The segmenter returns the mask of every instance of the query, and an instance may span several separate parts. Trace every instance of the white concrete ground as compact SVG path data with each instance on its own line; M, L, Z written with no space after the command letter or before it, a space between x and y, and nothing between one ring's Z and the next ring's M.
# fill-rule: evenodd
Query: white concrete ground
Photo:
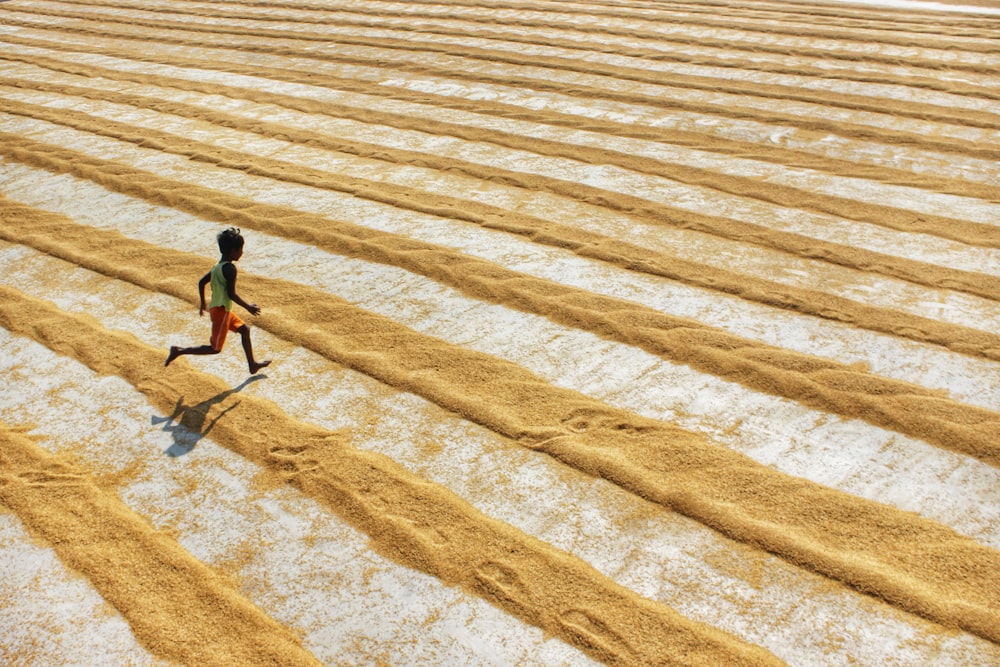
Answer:
M975 171L988 184L981 158L832 134L818 142L801 126L579 97L531 88L249 51L150 42L146 55L162 64L86 52L89 45L120 42L57 29L75 21L27 12L6 26L0 12L0 47L19 58L0 60L0 132L56 145L168 178L452 248L515 271L639 304L785 349L867 367L874 373L941 391L956 402L999 410L1000 363L651 276L483 227L319 188L259 176L14 112L9 102L65 109L303 166L523 212L724 269L988 332L1000 331L1000 302L683 229L655 225L596 204L423 166L348 155L137 106L14 85L14 81L60 83L181 102L342 138L595 186L601 190L965 271L999 275L998 249L911 233L606 165L298 110L269 103L128 80L78 76L44 64L42 58L280 93L298 99L365 107L581 146L593 146L914 212L994 225L1000 205L990 201L576 128L227 72L169 64L170 57L213 58L375 81L383 86L635 125L704 131L882 167L941 166L940 175L958 180ZM218 356L183 360L250 395L272 400L294 419L350 433L352 446L385 454L425 479L449 489L482 512L580 559L628 589L765 649L792 665L1000 665L1000 647L980 637L933 623L751 547L516 443L412 393L399 391L256 328L254 346L275 365L250 380L236 339ZM45 449L104 475L129 472L117 494L201 561L237 578L242 595L301 636L305 648L324 664L586 665L594 658L476 597L372 552L367 537L292 487L261 489L257 466L163 414L123 379L97 375L67 353L0 328L0 422L29 431ZM402 268L333 254L287 239L248 230L240 272L300 282L434 337L520 365L556 386L570 388L616 407L681 426L782 472L926 517L993 549L1000 548L1000 472L996 467L918 439L761 392L504 304L482 301ZM125 619L10 513L0 517L0 659L18 665L161 665L137 640ZM0 283L158 347L203 342L207 324L189 304L76 266L24 245L0 240ZM0 192L10 200L157 246L212 257L219 224L114 191L96 181L47 171L7 156L0 158ZM870 87L851 81L690 64L681 73L880 97L992 111L971 96L916 92L906 82ZM1000 136L992 129L788 101L782 113L995 145ZM691 104L774 105L773 101L540 68L547 80L644 94L681 96ZM250 22L165 14L108 6L108 16L247 26ZM455 67L459 57L412 52L414 63ZM11 8L67 10L73 3L11 0ZM911 9L972 10L938 3L870 2ZM482 74L527 74L531 68L482 63ZM632 68L634 59L605 54L594 61ZM497 49L497 37L482 36L463 45ZM539 45L531 54L553 57L569 48ZM13 38L61 41L60 49L17 42ZM293 31L294 22L277 18L266 27ZM700 27L706 38L741 29ZM187 6L226 9L225 3L182 3ZM628 46L630 38L607 35L607 43ZM376 49L357 47L358 56L377 57Z

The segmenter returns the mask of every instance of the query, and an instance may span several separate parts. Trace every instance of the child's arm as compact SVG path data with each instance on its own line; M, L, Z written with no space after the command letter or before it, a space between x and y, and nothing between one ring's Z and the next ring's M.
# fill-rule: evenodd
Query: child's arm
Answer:
M223 274L226 279L228 296L234 302L238 304L255 316L259 314L262 310L255 304L249 304L236 294L235 288L237 273L236 267L231 263L223 264Z
M205 288L211 279L211 273L209 272L202 277L199 282L200 303L199 316L203 315L206 309L205 292Z

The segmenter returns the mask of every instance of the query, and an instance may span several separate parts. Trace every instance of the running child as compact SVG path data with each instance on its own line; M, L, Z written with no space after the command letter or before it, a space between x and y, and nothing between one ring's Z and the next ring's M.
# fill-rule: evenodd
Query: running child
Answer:
M203 315L206 309L205 286L211 284L211 299L208 309L212 323L211 344L184 348L172 345L164 365L167 366L178 357L184 355L207 355L221 353L228 331L240 333L251 376L270 364L270 359L258 363L254 358L249 328L231 309L234 301L253 315L258 315L262 310L255 304L249 304L236 294L237 269L233 263L239 260L243 253L244 240L239 229L230 227L217 236L221 257L220 261L199 281L200 303L199 315Z

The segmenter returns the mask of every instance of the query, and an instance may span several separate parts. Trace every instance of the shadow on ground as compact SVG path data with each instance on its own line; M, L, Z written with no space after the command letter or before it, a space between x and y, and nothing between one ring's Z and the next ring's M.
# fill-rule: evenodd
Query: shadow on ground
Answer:
M180 457L190 452L202 438L206 437L223 416L239 405L240 401L237 401L214 417L210 422L206 423L207 416L212 407L220 403L229 397L241 391L253 382L264 379L267 375L253 375L236 387L220 393L192 406L185 405L183 396L178 399L172 414L168 417L153 415L150 420L152 425L163 425L162 430L171 434L174 443L163 452L169 457Z

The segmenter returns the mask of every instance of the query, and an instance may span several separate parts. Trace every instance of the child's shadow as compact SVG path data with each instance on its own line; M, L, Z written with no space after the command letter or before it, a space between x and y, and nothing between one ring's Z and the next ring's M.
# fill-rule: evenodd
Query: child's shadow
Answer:
M178 457L189 453L200 440L205 437L225 414L239 405L239 400L224 410L206 425L205 420L210 409L230 396L241 391L251 383L266 378L266 375L254 375L235 388L220 393L193 406L184 405L182 396L178 399L173 412L169 417L151 416L151 425L164 424L163 430L171 434L174 442L164 453L170 457Z

